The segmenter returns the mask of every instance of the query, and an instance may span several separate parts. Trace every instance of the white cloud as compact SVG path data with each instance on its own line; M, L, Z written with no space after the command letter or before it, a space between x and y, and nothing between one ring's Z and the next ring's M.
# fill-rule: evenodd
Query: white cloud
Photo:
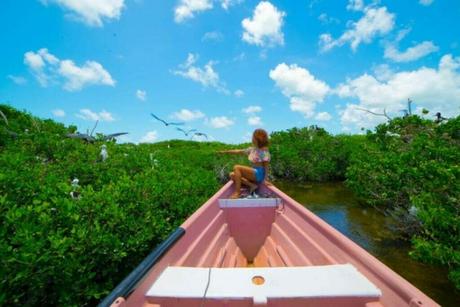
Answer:
M178 24L194 17L195 13L204 11L209 10L213 8L213 0L180 0L179 4L175 7L175 20Z
M225 116L221 116L219 117L214 117L209 120L209 124L214 128L227 128L233 125L234 125L234 121L230 119Z
M315 78L307 69L300 67L295 64L289 66L283 62L282 64L278 64L276 68L271 70L269 74L270 77L281 90L284 95L290 99L290 109L301 113L307 118L313 117L316 103L322 102L330 90L329 86L324 82Z
M318 113L315 117L316 120L323 121L328 121L333 118L332 117L328 112L322 112Z
M430 41L425 41L414 46L409 48L402 52L398 50L396 46L392 44L388 44L385 48L384 57L385 58L392 60L396 62L405 62L414 61L419 59L431 53L435 52L440 49Z
M259 126L263 125L263 124L260 117L258 116L250 116L248 119L248 124L252 126Z
M210 31L212 32L207 32L203 35L202 40L203 41L208 41L221 42L223 39L223 35L221 32L217 31Z
M388 64L381 64L376 66L375 66L373 70L374 72L375 78L380 81L385 81L390 80L394 73L394 72Z
M180 66L181 70L172 71L174 74L179 75L185 78L192 80L201 84L205 87L212 87L219 91L229 95L229 92L221 81L217 72L214 70L213 66L216 62L210 61L203 67L194 66L198 58L196 55L189 53L186 62Z
M245 0L220 0L221 4L221 7L226 10L228 10L230 7L243 2Z
M158 136L158 135L157 131L149 131L140 139L140 143L151 143L157 140Z
M237 98L239 98L243 97L245 93L244 92L243 90L239 89L235 91L234 94Z
M419 3L422 5L427 6L431 5L434 1L435 0L419 0Z
M325 13L323 13L318 16L318 20L324 25L335 23L337 24L340 23L340 20L336 18L329 16Z
M340 85L335 92L342 98L356 98L358 103L348 104L341 114L341 121L344 126L369 127L386 120L384 117L376 116L356 109L363 108L378 113L382 113L384 109L390 114L402 114L398 111L406 108L407 99L411 98L418 107L428 109L433 114L439 111L446 116L453 116L458 114L460 106L460 57L455 58L449 54L442 57L437 69L424 67L410 71L404 71L393 73L386 81L380 81L374 76L365 74Z
M144 90L140 90L139 88L136 92L136 96L139 100L144 101L146 100L147 96L147 92Z
M284 45L284 35L281 30L284 16L286 16L285 12L279 10L268 1L261 1L256 7L251 18L245 18L242 22L242 26L244 29L242 39L248 43L264 47L272 47L276 45Z
M262 108L259 106L248 106L247 108L243 108L242 111L243 113L250 114L257 113L262 111Z
M63 89L70 91L75 91L80 90L84 87L90 85L105 85L114 86L115 82L109 73L105 70L103 66L97 62L93 61L86 61L83 66L78 66L71 60L61 60L49 52L45 47L36 52L30 51L25 53L24 58L24 62L28 67L42 87L48 86L50 82L63 82Z
M95 26L102 27L104 20L119 19L121 15L121 12L124 7L124 0L41 0L42 4L55 3L70 12L70 17L81 21L90 26Z
M327 51L338 46L342 46L347 43L349 43L352 50L356 51L358 47L361 43L370 43L375 37L384 35L390 32L394 27L395 21L395 14L389 13L386 7L373 7L369 6L364 9L364 16L356 22L349 22L349 29L342 34L338 39L334 39L329 33L325 33L321 34L319 43L322 51Z
M56 117L64 117L66 114L64 110L60 109L54 109L56 110L52 110L52 114Z
M89 109L81 109L78 114L76 114L77 117L82 119L84 120L95 121L100 120L98 121L103 121L110 122L115 120L110 112L103 110L102 111L98 113L93 111Z
M429 41L425 41L414 46L409 48L402 52L398 50L398 46L400 41L412 30L409 29L404 29L399 31L395 41L391 42L385 42L385 48L384 57L391 60L395 62L408 62L417 60L431 53L438 51L439 49L433 42Z
M27 79L21 76L8 75L7 77L11 80L16 84L19 85L23 85L27 83Z
M194 18L196 13L198 13L209 10L213 9L213 2L219 2L221 6L224 10L228 10L230 7L240 3L245 0L180 0L174 11L174 16L175 22L180 23L190 19Z
M182 109L178 112L173 113L173 117L183 121L191 121L202 118L206 115L205 114L198 110L193 111L191 110L186 109Z
M112 78L110 74L106 71L102 65L97 62L93 61L86 61L84 65L80 67L76 65L72 60L64 60L60 62L59 74L66 79L66 80L63 86L64 89L70 91L75 91L80 90L84 87L88 85L105 85L114 86L115 82Z
M346 8L348 9L346 10L358 11L362 11L364 8L364 4L363 0L349 0L349 1Z

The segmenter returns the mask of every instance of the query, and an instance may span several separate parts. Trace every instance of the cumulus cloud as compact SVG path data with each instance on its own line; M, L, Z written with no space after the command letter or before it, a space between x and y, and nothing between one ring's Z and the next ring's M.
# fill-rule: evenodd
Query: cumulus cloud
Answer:
M27 83L27 79L21 76L8 75L7 77L16 84L19 85L23 85Z
M190 19L194 18L196 14L205 11L213 9L214 2L219 2L223 9L228 10L232 6L243 2L243 0L180 0L174 10L174 18L176 23L181 23Z
M422 5L427 6L431 5L434 1L435 0L419 0L419 3Z
M157 140L158 139L158 135L157 131L149 131L143 136L142 137L139 142L142 143L151 143Z
M214 128L227 128L233 125L234 125L234 121L230 119L225 116L221 116L219 117L214 117L209 119L209 124Z
M322 102L327 94L330 92L329 86L324 82L315 78L307 69L300 67L295 64L289 65L282 63L283 64L278 64L276 68L271 70L269 74L270 77L281 90L283 94L290 99L290 106L291 110L302 113L306 118L310 118L314 115L314 111L316 104Z
M328 112L322 112L318 113L315 117L316 120L321 121L328 121L333 118L332 117Z
M198 110L194 110L194 111L186 109L182 109L178 112L173 113L173 117L178 119L182 121L191 121L205 117L205 114Z
M98 121L96 120L110 122L115 120L110 112L103 110L100 112L95 112L89 109L81 109L78 114L76 114L77 117L83 119L83 120L94 121Z
M60 109L54 109L56 110L52 110L52 114L56 117L65 117L66 114L64 110Z
M261 1L256 7L251 18L245 18L242 22L242 26L244 30L242 39L248 43L264 47L272 47L276 45L284 45L284 35L281 29L283 25L283 19L286 15L285 12L279 10L268 1Z
M363 0L349 0L349 1L346 8L348 9L346 10L358 11L362 11L364 8L364 4Z
M337 95L342 98L356 98L358 103L349 103L342 112L341 117L342 124L347 127L371 127L385 120L385 117L374 116L358 109L363 108L378 113L382 113L384 109L390 114L400 114L399 110L406 108L407 99L411 98L419 108L425 108L434 113L439 111L446 116L453 116L458 114L460 106L460 57L454 57L449 54L442 57L437 68L422 67L417 70L396 72L392 74L385 80L378 80L374 75L364 74L354 79L347 80L344 84L339 85L336 90Z
M248 124L252 126L262 126L263 124L260 117L258 116L250 116L248 119Z
M113 86L115 83L110 74L104 69L102 65L97 62L93 61L86 61L84 65L80 67L76 65L72 60L64 60L60 62L59 74L66 79L63 85L63 89L70 91L76 91L82 89L84 86L92 84L95 85L108 85Z
M394 42L387 42L385 45L384 57L391 60L395 62L408 62L417 60L423 57L439 50L439 47L430 41L425 41L414 46L410 47L404 51L399 51L398 46L399 42L410 32L410 29L406 29L399 32L397 37Z
M221 7L226 10L227 10L232 6L243 2L245 0L220 0L221 4Z
M234 90L234 95L238 98L239 98L243 97L245 93L244 92L243 90L239 89L235 91Z
M71 18L81 21L90 26L95 26L99 27L103 26L104 20L119 19L121 15L121 12L124 7L124 0L50 0L41 0L42 3L46 5L49 3L55 3L66 10Z
M340 23L340 20L336 18L329 16L325 13L323 13L318 16L318 20L324 25L335 23L337 24Z
M223 39L223 35L221 32L217 31L210 31L212 32L207 32L203 35L202 40L203 41L208 41L221 42Z
M356 51L358 47L361 43L370 43L375 37L384 35L390 32L394 28L395 20L395 14L388 12L387 7L375 7L369 6L363 9L364 16L356 22L349 22L349 29L344 32L338 39L334 39L329 33L324 33L320 35L319 45L322 51L328 51L335 47L342 46L345 44L349 43L352 50Z
M139 88L136 92L136 96L139 100L144 101L146 100L147 96L147 92L144 90L140 90Z
M226 88L224 84L220 79L218 73L214 70L213 66L216 62L210 61L203 67L194 66L199 57L193 54L188 54L187 60L184 64L180 65L180 69L172 72L175 74L194 81L199 83L205 87L212 87L219 91L229 95L229 92Z
M196 13L211 9L213 8L213 0L180 0L178 4L175 9L175 20L178 24L194 17Z
M247 107L242 109L242 112L247 114L251 114L261 112L262 110L263 109L259 106L249 106Z
M61 60L49 52L45 47L36 52L30 51L25 53L24 58L24 62L28 67L41 86L46 87L52 82L55 83L63 82L63 88L68 91L77 91L88 85L103 85L114 86L115 82L108 71L107 72L100 63L93 61L86 61L84 65L78 66L71 60Z

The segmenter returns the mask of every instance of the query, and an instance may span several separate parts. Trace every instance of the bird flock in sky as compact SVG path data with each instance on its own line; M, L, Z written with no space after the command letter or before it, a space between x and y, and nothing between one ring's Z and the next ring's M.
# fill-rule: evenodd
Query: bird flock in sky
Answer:
M197 131L197 129L184 130L184 129L177 127L176 128L176 130L181 132L187 137L193 132L192 136L191 134L191 138L192 140L194 136L205 137L207 140L208 138L208 137L205 133ZM151 116L157 120L158 121L162 122L165 126L179 126L184 125L184 123L178 122L168 122L162 119L155 115L156 114L151 113Z

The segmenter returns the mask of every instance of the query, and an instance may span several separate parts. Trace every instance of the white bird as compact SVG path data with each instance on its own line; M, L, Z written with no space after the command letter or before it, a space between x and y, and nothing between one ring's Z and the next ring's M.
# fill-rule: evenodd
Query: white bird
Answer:
M71 184L73 188L77 188L79 185L79 179L75 178L73 179Z
M106 145L105 144L101 146L101 150L100 154L103 162L106 162L104 161L108 158L108 154Z

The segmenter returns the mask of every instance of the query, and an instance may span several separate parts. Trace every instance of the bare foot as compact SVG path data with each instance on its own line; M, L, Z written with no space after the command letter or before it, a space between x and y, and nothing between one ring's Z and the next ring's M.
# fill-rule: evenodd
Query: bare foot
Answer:
M252 194L258 187L258 185L254 184L253 184L249 186L250 190L249 188L249 194Z
M240 196L240 194L236 192L235 191L232 195L231 193L230 199L238 199Z

